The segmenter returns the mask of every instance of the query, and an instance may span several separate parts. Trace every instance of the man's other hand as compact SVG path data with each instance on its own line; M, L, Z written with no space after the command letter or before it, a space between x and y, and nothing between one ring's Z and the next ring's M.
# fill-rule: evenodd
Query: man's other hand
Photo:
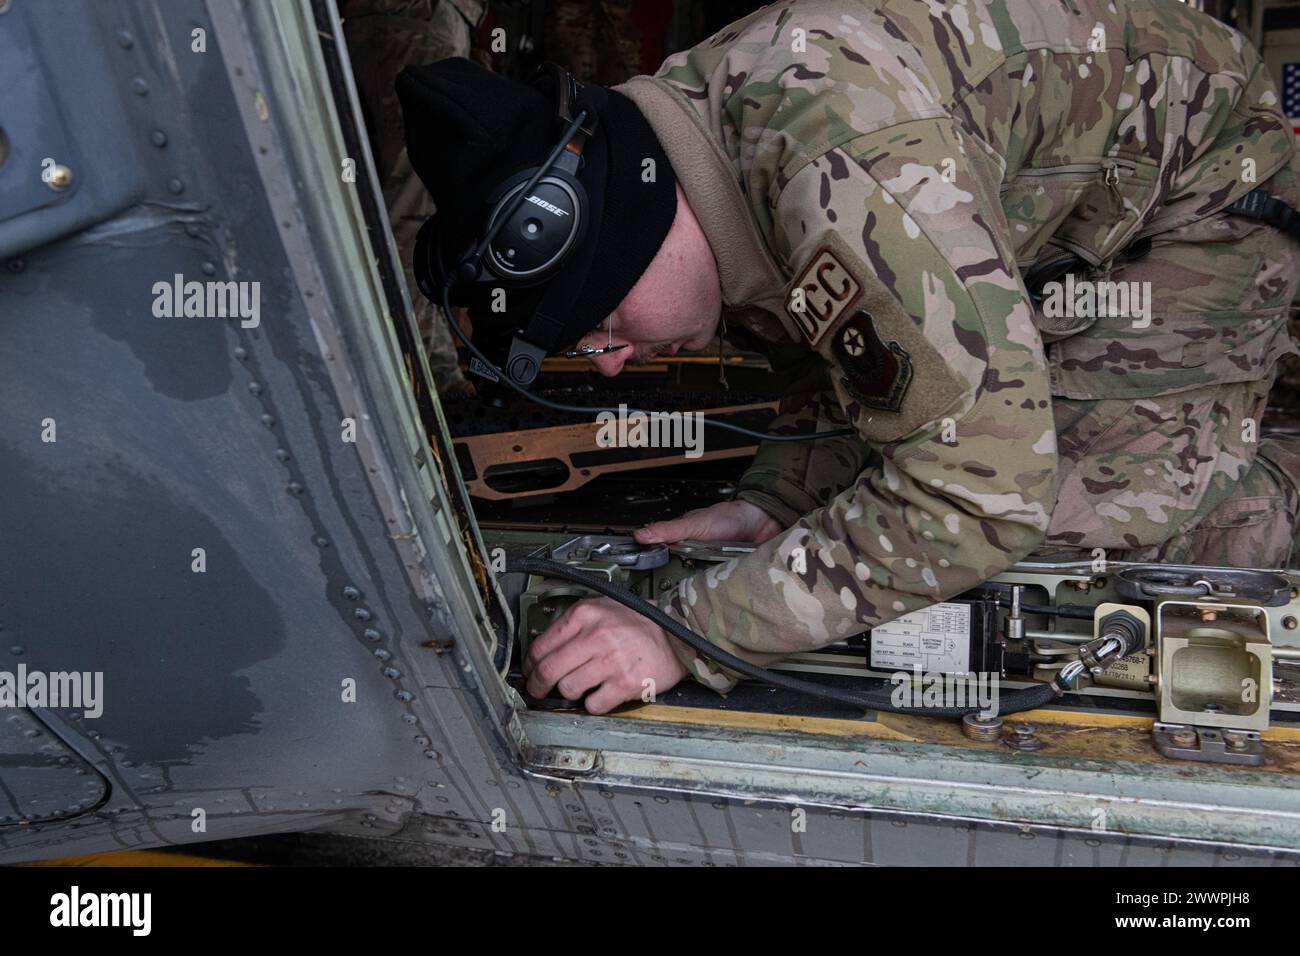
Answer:
M672 520L656 522L634 532L635 541L642 544L671 543L685 540L747 542L761 544L784 530L780 523L754 504L741 500L735 500L692 511Z
M554 688L563 697L574 701L586 694L585 707L590 714L602 714L629 700L650 700L668 690L688 674L674 652L667 633L648 618L606 597L577 601L531 644L523 665L529 694L542 699Z

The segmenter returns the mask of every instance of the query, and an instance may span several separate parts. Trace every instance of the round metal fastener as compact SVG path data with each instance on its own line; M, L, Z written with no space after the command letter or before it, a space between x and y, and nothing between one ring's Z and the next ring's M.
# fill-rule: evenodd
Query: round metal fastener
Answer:
M962 719L962 730L964 735L973 740L984 742L996 742L1000 739L1003 722L999 717L983 718L976 713L964 715Z
M48 186L55 191L60 191L64 190L70 186L73 179L73 175L71 169L64 165L59 164L50 168L45 180Z

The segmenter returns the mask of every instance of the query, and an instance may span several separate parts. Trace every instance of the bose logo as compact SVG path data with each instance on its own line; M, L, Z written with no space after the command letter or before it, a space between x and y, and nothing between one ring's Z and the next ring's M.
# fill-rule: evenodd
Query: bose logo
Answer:
M550 203L545 201L534 195L527 196L527 201L541 207L555 215L562 217L569 215L566 211Z

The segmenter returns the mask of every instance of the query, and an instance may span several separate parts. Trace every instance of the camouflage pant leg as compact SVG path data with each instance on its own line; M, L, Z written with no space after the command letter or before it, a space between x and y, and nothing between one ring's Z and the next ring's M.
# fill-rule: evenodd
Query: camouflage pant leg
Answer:
M472 38L469 24L451 3L420 4L403 9L407 15L395 15L382 0L374 0L372 15L350 16L343 25L361 101L365 109L374 154L399 255L435 380L440 391L464 382L453 337L436 307L422 298L415 284L411 264L418 227L435 211L430 198L407 159L402 114L394 87L396 75L408 66L428 63L450 56L469 56ZM412 15L427 10L427 16Z
M1275 436L1262 440L1256 460L1227 499L1192 530L1169 541L1161 548L1158 558L1164 562L1218 566L1275 568L1294 566L1300 559L1300 436ZM1118 560L1134 560L1121 555Z
M1056 398L1054 405L1058 428L1058 498L1048 535L1048 545L1086 549L1103 548L1112 559L1117 551L1144 552L1153 560L1167 542L1190 530L1233 495L1235 487L1251 469L1258 450L1258 423L1266 403L1268 380L1202 388L1152 398L1079 401Z

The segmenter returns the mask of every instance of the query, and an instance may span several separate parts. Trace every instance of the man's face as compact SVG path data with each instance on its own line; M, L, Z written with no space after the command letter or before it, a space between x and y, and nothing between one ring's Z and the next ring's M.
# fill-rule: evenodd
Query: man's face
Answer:
M707 347L716 335L722 304L716 261L697 220L678 185L675 219L655 258L612 315L576 344L602 349L611 343L630 347L590 358L600 373L606 376L618 375L625 363L641 364L661 355L673 355L680 349L701 349Z

